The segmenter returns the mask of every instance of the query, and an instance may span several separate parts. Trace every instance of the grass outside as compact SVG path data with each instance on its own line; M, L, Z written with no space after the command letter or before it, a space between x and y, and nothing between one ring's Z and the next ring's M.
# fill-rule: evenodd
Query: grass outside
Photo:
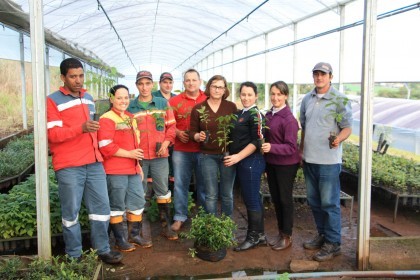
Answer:
M400 150L395 148L389 147L387 151L387 154L391 155L405 158L414 160L416 162L420 163L420 155L417 155L411 152L403 151L405 150ZM359 145L359 136L353 135L352 135L346 140L348 141L352 143L352 144ZM377 141L373 141L373 143L372 145L374 150L377 147L378 143Z

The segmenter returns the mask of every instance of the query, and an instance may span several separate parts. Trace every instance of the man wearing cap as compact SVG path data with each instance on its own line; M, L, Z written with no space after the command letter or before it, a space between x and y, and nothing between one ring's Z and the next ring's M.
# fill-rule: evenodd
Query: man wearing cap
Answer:
M159 90L152 93L153 97L159 97L164 98L168 101L171 97L176 96L172 91L173 87L173 77L171 73L167 72L163 72L160 76L159 85ZM169 146L169 159L168 157L169 165L169 179L172 185L174 180L173 173L172 157L173 151L173 146Z
M153 96L158 97L164 98L168 101L171 97L176 96L172 91L173 87L173 77L171 73L167 72L163 72L160 76L159 85L159 90L152 93Z
M184 75L184 82L185 91L170 99L169 103L173 109L176 120L176 137L174 146L174 150L172 158L173 162L175 179L174 196L174 207L175 209L174 222L171 228L175 231L179 231L182 225L186 220L188 212L188 194L191 178L194 170L196 180L195 184L197 196L198 205L204 205L205 197L204 187L201 178L198 157L200 149L199 143L190 140L188 134L190 122L190 116L192 108L197 104L205 101L207 97L200 89L201 81L199 73L194 69L188 69Z
M314 239L303 244L305 249L313 250L320 249L313 257L315 261L327 261L341 253L341 219L340 196L340 184L339 175L341 171L342 155L342 142L352 134L352 112L350 103L346 96L331 85L332 76L332 68L329 63L321 62L316 64L312 71L315 88L304 96L301 104L300 115L300 122L302 127L300 149L303 161L303 168L306 186L308 203L313 213L318 233ZM330 132L336 135L335 139L330 137Z
M153 181L152 185L158 205L162 227L162 235L171 240L179 239L177 233L171 230L171 221L169 205L171 201L171 193L168 188L168 175L169 171L168 156L168 146L174 142L175 138L175 119L166 99L152 96L153 81L152 74L148 71L139 71L136 77L136 86L139 92L138 98L131 101L127 110L133 114L136 120L141 134L140 139L140 147L144 153L143 166L144 178L143 185L147 187L147 177L150 170Z

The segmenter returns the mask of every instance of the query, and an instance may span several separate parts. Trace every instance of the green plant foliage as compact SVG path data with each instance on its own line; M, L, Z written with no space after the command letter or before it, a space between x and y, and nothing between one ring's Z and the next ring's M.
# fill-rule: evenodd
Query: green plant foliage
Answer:
M203 105L196 111L200 114L199 115L200 122L204 123L206 130L208 129L207 126L210 120L209 117L209 113L204 105Z
M16 139L9 142L4 149L0 151L0 178L5 178L12 177L18 175L22 172L32 164L34 163L34 142L33 133Z
M36 228L37 224L36 215L36 180L35 175L30 175L27 180L13 187L11 191L7 194L0 194L0 238L24 237L37 235ZM50 167L49 172L49 183L51 232L54 234L62 232L61 209L58 196L58 187L54 172ZM79 215L79 219L82 229L88 229L89 224L87 211L85 207L82 207Z
M375 184L382 185L402 193L420 193L420 180L418 174L420 174L420 165L413 160L409 160L404 158L392 156L385 154L385 155L374 153L372 157L372 182ZM359 148L353 144L344 143L343 148L343 167L353 173L358 175L359 169Z
M26 268L18 256L13 257L7 261L0 263L0 279L35 279L41 279L45 280L54 279L76 279L85 280L92 279L95 273L96 268L99 264L96 253L94 250L82 252L82 261L78 261L75 259L68 258L67 256L60 256L52 257L51 260L43 260L38 258L33 261Z
M232 141L230 141L230 132L234 127L234 123L237 119L237 115L235 114L228 114L230 115L220 116L216 119L218 129L216 133L216 138L214 142L218 143L219 147L222 147L222 152L227 152L227 148L230 143L232 143Z
M165 127L165 114L163 113L153 113L152 116L155 121L156 130L159 131L163 131Z
M206 247L213 251L215 251L232 246L236 244L234 240L234 230L236 229L236 225L233 220L229 217L223 214L220 218L212 214L206 213L201 206L198 214L192 218L190 231L187 233L182 233L181 236L190 239L194 239L196 245Z
M324 106L327 108L333 106L336 108L341 108L346 106L349 101L349 100L347 97L338 95L333 92L330 92L330 94L334 97ZM342 113L339 113L335 110L337 109L330 109L330 113L327 114L327 118L329 116L334 118L338 124L339 123L340 123L344 117Z

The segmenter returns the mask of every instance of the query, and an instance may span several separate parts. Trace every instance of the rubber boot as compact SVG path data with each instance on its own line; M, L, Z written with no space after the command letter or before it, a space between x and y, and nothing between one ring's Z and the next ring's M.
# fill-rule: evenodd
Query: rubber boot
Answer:
M267 244L266 243L264 232L264 228L263 211L247 211L248 215L248 228L247 235L245 241L238 246L234 248L234 251L242 251L257 247L259 245Z
M127 212L127 218L128 236L128 240L129 242L135 244L133 245L139 246L143 248L148 248L152 247L152 241L147 239L143 238L142 233L142 222L141 224L142 219L142 215L135 215L129 212Z
M121 251L126 252L130 252L136 250L135 246L127 241L126 236L124 230L123 224L121 221L120 223L110 224L110 227L114 235L116 242L116 247Z
M178 235L176 232L171 229L171 225L170 212L169 203L158 203L158 205L162 229L161 235L165 237L170 240L176 240L178 239Z

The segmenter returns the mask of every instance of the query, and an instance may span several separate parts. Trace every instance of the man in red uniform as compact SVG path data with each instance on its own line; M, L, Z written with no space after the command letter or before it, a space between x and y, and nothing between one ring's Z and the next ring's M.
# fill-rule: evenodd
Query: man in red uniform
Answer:
M200 173L198 166L198 156L200 148L200 144L194 141L190 141L188 133L189 129L191 109L197 104L203 102L207 98L200 89L201 82L199 73L193 69L188 69L184 75L184 82L185 91L175 97L171 98L169 102L174 111L176 122L176 137L174 147L174 151L172 157L174 169L175 184L174 191L174 203L175 211L174 222L171 228L175 231L178 231L187 218L188 210L188 195L189 187L193 170L195 171L197 196L198 205L204 205L205 196Z
M83 66L79 60L72 58L67 58L60 63L61 79L64 84L59 90L49 95L47 99L47 118L48 140L55 172L58 183L59 195L61 205L63 233L66 253L72 258L80 259L82 251L82 241L81 230L78 217L82 198L88 211L91 228L91 237L92 247L96 250L101 260L107 263L118 263L123 259L122 253L110 250L108 235L108 230L110 215L110 208L106 181L106 177L102 163L103 160L98 148L97 135L100 123L92 120L95 109L93 98L83 89L84 77Z

